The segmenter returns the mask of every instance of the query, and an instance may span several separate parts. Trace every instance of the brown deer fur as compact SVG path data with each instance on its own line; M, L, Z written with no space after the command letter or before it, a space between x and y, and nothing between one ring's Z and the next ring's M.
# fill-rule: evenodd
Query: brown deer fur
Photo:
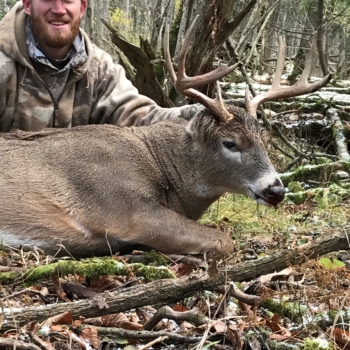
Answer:
M27 244L37 246L52 254L56 252L61 244L73 255L79 257L124 252L137 247L149 247L168 253L187 253L194 254L208 252L227 254L233 249L229 236L196 222L208 207L225 192L246 194L267 205L275 205L283 199L284 189L265 151L266 136L256 119L237 107L229 106L228 110L236 116L226 123L213 116L205 108L201 108L191 121L166 121L146 127L120 128L108 125L78 127L69 129L52 129L34 133L5 134L0 139L0 188L0 235L5 244L16 246ZM233 142L236 146L232 149L226 148L224 142ZM271 188L278 188L277 195L271 193Z

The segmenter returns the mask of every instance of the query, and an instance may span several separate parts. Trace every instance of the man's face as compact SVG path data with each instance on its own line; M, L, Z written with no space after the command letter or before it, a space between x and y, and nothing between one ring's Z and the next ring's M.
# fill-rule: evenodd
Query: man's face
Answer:
M22 0L26 14L30 17L31 28L35 37L41 48L49 52L53 49L58 49L69 48L78 33L79 29L80 21L86 9L86 1L76 0Z

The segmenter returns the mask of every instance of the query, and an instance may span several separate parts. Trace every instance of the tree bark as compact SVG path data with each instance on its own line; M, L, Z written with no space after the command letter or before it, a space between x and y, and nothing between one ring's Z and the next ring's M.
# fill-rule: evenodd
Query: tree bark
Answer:
M331 120L332 124L332 128L333 138L335 142L336 150L340 160L350 162L350 156L348 150L347 144L347 140L344 134L344 127L342 122L337 112L334 108L332 108L327 110L327 117Z
M92 304L92 300L82 300L78 302L54 304L40 308L34 307L29 307L19 311L4 314L3 331L22 326L32 320L43 321L50 317L70 310L74 318L85 317L96 317L106 314L122 312L134 308L150 305L162 306L179 301L196 292L204 290L215 290L222 287L226 282L226 277L233 281L241 281L253 279L259 276L281 270L291 265L296 265L333 251L350 249L347 238L350 233L350 228L319 238L305 245L289 250L285 249L271 256L262 258L255 261L242 262L221 271L217 280L211 280L206 273L199 273L173 280L171 279L161 280L128 288L123 291L107 295L105 300L109 307L102 310Z
M165 95L157 79L152 65L150 61L155 58L155 54L153 53L148 41L140 39L141 43L141 48L131 44L122 38L117 31L108 22L104 21L103 22L111 33L110 36L112 41L123 53L127 58L132 66L135 68L136 72L135 76L126 75L133 83L140 93L153 99L159 106L166 107L173 107L174 105L170 99Z
M319 55L320 66L325 77L329 72L328 64L327 61L327 57L324 48L324 20L323 16L324 8L324 0L318 0L317 21L318 26L317 31L317 47Z
M188 76L193 76L206 73L212 70L212 65L215 55L233 32L256 4L257 0L251 0L237 15L232 21L231 18L233 10L234 1L230 0L231 1L207 1L208 4L204 7L205 13L200 17L204 20L201 25L201 33L195 38L193 48L191 53L189 54L186 67ZM208 95L213 97L214 93L214 83L209 90ZM198 90L206 93L208 88L204 86Z

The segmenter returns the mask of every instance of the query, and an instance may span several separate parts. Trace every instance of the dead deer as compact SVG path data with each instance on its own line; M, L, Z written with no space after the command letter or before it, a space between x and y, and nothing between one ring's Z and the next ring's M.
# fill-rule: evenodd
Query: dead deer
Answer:
M167 52L167 62L175 87L207 108L200 108L190 121L167 121L144 127L121 128L109 125L87 126L68 129L54 129L31 133L19 132L15 135L7 134L0 138L0 187L0 234L3 243L12 246L27 245L36 246L51 254L57 252L59 243L74 256L79 257L124 252L134 248L147 247L167 253L198 254L208 252L223 255L232 252L232 242L228 236L196 222L210 205L226 192L248 195L259 203L274 207L284 199L284 188L266 152L267 135L255 117L257 108L262 101L307 93L326 84L330 78L324 78L321 84L307 84L305 76L298 89L291 87L282 97L276 82L269 92L246 102L250 113L232 105L225 105L221 99L220 89L217 83L217 98L212 100L194 88L218 80L226 71L220 68L204 76L188 78L185 73L185 62L191 31L186 38L181 52L178 73L174 72Z

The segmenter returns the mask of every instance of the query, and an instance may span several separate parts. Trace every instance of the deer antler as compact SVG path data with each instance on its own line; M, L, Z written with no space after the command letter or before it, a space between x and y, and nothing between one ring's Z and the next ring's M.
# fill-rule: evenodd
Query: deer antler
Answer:
M171 60L169 46L169 25L166 29L164 39L164 54L166 62L166 66L171 80L176 90L188 97L200 103L206 107L220 119L224 121L228 121L234 117L225 107L221 95L221 91L218 80L233 71L240 63L227 67L220 66L208 73L194 77L188 77L185 72L185 66L186 56L189 48L190 42L198 16L197 16L190 27L187 32L179 55L178 68L177 75L175 72ZM195 88L212 83L212 82L216 82L217 95L215 99L212 99L195 89Z
M249 96L249 89L246 90L246 104L248 112L253 116L255 116L259 105L265 102L273 100L298 96L309 93L315 92L327 84L331 79L333 75L329 74L322 79L316 82L310 84L307 80L310 73L313 55L315 50L316 42L316 37L314 37L311 47L306 59L305 67L300 78L297 83L289 87L281 87L280 82L284 66L285 48L282 37L279 37L279 49L274 80L270 89L266 92L256 96L251 100Z

